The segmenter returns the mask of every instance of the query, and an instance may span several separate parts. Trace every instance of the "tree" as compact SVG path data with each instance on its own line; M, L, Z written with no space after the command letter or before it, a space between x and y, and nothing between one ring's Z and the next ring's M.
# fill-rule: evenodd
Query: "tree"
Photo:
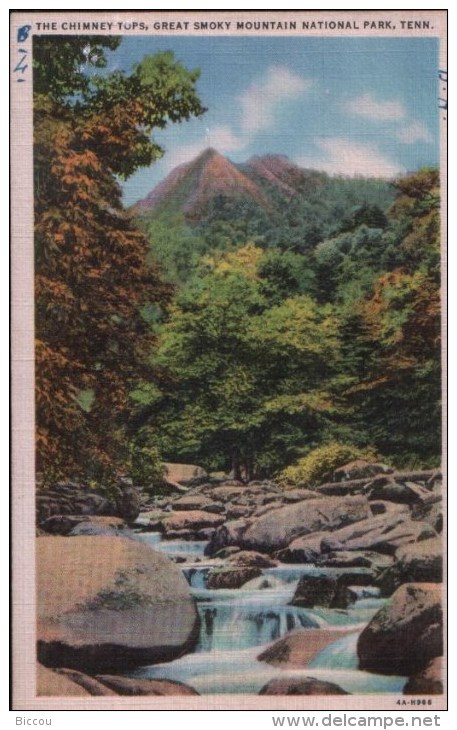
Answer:
M35 189L37 464L39 470L50 477L80 474L98 476L120 469L129 455L124 432L133 406L128 395L140 378L151 377L150 354L155 339L142 312L148 306L167 302L171 293L156 265L147 259L149 244L122 206L121 191L116 176L125 176L164 153L151 137L152 129L203 112L195 90L196 71L188 72L168 53L144 59L129 76L119 73L89 79L79 70L85 43L91 47L98 67L104 65L103 48L113 49L118 43L112 39L36 39L35 89Z
M327 392L338 350L335 319L327 308L320 309L312 299L304 295L283 299L278 305L266 298L262 290L263 283L258 274L264 258L269 257L259 249L249 245L237 251L205 262L209 271L181 293L168 321L163 327L155 363L173 376L169 386L162 389L162 396L152 393L153 412L162 414L156 425L164 453L171 458L193 458L215 467L232 469L236 477L271 473L295 457L301 448L316 441L334 407L331 393ZM142 417L147 418L147 408Z
M393 268L378 275L370 292L352 310L353 316L358 310L357 323L352 319L353 333L358 333L348 351L357 352L357 383L350 392L350 400L357 415L358 429L365 432L381 453L392 456L397 463L438 464L440 460L441 437L441 343L439 199L437 170L425 169L397 181L396 186L399 194L390 214L391 220L390 238L396 242L396 253L391 259Z

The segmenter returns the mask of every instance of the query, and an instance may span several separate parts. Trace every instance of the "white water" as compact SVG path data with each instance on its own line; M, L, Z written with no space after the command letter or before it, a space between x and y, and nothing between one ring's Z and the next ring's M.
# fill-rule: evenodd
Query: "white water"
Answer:
M262 571L265 580L257 579L241 589L210 590L205 587L207 575L213 564L203 557L205 542L159 541L154 533L141 534L139 538L171 556L179 555L202 562L189 562L181 566L195 597L201 620L200 639L194 652L172 662L143 667L130 673L131 676L168 679L186 683L200 693L256 694L267 682L276 677L312 677L334 683L353 694L400 693L406 681L404 677L378 675L358 670L356 646L359 632L383 604L376 589L369 587L352 587L357 599L350 608L343 610L323 608L305 609L289 605L300 577L306 574L327 573L342 573L336 569L325 570L308 565L284 565ZM306 629L310 631L325 627L336 629L354 628L354 633L343 637L324 649L303 669L286 670L258 661L257 657L273 642L294 629Z

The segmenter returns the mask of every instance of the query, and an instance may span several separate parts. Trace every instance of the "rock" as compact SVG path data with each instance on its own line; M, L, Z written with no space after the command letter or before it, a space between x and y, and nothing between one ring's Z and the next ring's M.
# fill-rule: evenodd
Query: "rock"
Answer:
M86 516L82 515L77 516L67 515L51 515L41 522L41 529L46 533L56 535L68 535L72 529L86 519Z
M340 467L333 472L332 479L335 482L362 479L373 477L379 474L387 474L393 472L392 468L384 464L378 463L373 463L362 459L358 459L348 463Z
M130 523L134 522L140 514L141 502L139 491L132 486L123 487L119 496L116 501L117 514Z
M98 675L96 678L98 682L122 696L143 696L148 695L161 696L184 695L198 695L199 693L187 685L180 682L164 679L154 679L132 678L115 675Z
M408 695L434 695L443 694L443 657L436 657L428 663L426 667L411 677L406 684L403 690L403 694Z
M241 552L240 548L236 546L229 546L224 548L223 548L217 552L214 556L216 558L224 559L229 557L239 552Z
M230 520L235 520L249 515L251 510L247 506L239 505L231 505L227 507L226 516L227 520L232 521Z
M325 573L305 575L301 577L298 583L291 605L309 608L316 606L335 608L345 608L353 602L347 591L348 586L365 586L372 585L375 577L372 570L361 568L353 571L347 571L334 575L330 575Z
M48 668L38 663L37 672L37 685L36 694L40 697L65 697L69 696L80 697L88 697L94 694L70 677L57 671ZM100 695L114 695L115 693L109 690L99 683Z
M314 563L318 561L321 556L321 551L320 547L322 539L325 533L320 532L294 539L285 549L278 551L275 555L279 560L286 563L301 564Z
M314 499L323 496L310 489L298 488L284 491L282 498L285 503L293 503L311 499Z
M280 589L284 587L284 582L277 578L271 575L260 575L260 576L249 581L244 584L240 588L241 591L251 591L262 590L270 588Z
M412 482L397 483L393 478L385 481L377 481L371 486L367 487L367 495L370 500L378 500L389 501L397 503L410 505L421 504L425 504L430 497L430 491Z
M254 509L250 516L254 519L259 517L266 513L280 508L284 506L284 501L274 501L267 504Z
M37 569L38 659L47 666L57 666L93 672L115 670L162 661L169 661L192 649L197 639L199 622L197 612L187 582L179 569L164 555L139 542L110 537L45 537L37 539Z
M249 581L261 575L261 569L256 567L249 567L235 566L231 568L214 569L209 572L207 580L207 587L210 589L232 589L239 588Z
M125 537L133 537L133 533L130 533L126 530L118 528L107 523L96 523L89 521L82 521L72 528L69 534L70 537L85 536L110 536L114 537L118 536Z
M214 501L202 494L196 494L192 495L186 495L178 499L173 501L172 506L174 511L192 511L199 510L218 511L223 509L222 506L217 505ZM207 508L216 508L215 510Z
M370 517L368 502L364 496L356 496L347 498L327 497L321 497L290 505L266 514L255 521L240 537L239 547L270 553L284 548L290 544L295 537L319 531L330 531Z
M291 601L292 605L308 608L318 606L329 607L332 603L337 590L337 578L327 575L311 575L301 577L297 586L294 597Z
M271 665L285 669L294 669L306 667L324 648L349 635L357 633L352 629L301 629L289 633L270 646L257 657L259 661L263 661Z
M339 568L354 568L359 567L372 569L377 574L390 567L393 561L393 557L370 551L346 551L333 552L320 556L317 561L320 566Z
M267 568L275 567L277 565L277 561L271 559L263 554L253 551L239 551L227 558L227 566L241 566Z
M205 549L205 555L209 556L213 556L220 550L225 547L234 546L240 547L241 537L248 527L250 523L248 520L242 518L237 520L226 522L216 529Z
M441 583L443 579L443 544L439 537L409 544L399 548L395 554L395 563L390 567L378 578L377 583L383 595L389 597L401 584L421 582L430 583Z
M298 678L284 677L279 677L271 680L261 688L258 695L348 695L349 693L336 684L311 677Z
M228 483L227 482L223 485L219 486L208 485L208 488L205 488L205 492L214 500L224 502L230 502L234 499L244 494L246 490L246 486L241 486L241 483L237 482L233 483L234 482Z
M112 696L117 694L117 693L93 677L73 669L63 668L58 668L53 671L67 678L71 681L74 682L87 691L88 695L99 696Z
M400 586L387 603L372 619L362 632L359 638L357 647L360 669L386 674L410 676L416 673L426 666L430 660L442 655L443 649L442 585L429 583L412 583Z
M224 522L224 516L209 513L202 510L191 510L189 511L182 511L175 513L171 513L164 524L165 530L167 533L171 531L175 532L184 530L194 532L206 528L214 528L220 525Z
M188 484L196 479L207 478L208 476L207 472L200 466L190 464L164 463L167 478L172 482L176 482L182 485Z

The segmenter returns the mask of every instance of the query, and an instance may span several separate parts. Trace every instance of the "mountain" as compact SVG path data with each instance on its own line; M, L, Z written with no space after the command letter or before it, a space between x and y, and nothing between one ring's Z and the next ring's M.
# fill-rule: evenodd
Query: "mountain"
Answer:
M271 208L271 203L260 187L236 166L212 148L208 148L192 161L178 166L142 200L134 206L134 212L138 215L181 211L190 220L199 219L204 214L212 200L220 196L231 199L242 199L265 209Z

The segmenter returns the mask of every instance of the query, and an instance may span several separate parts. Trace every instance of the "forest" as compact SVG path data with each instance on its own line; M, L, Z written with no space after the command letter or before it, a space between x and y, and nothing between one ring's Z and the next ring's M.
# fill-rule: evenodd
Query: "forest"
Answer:
M300 466L315 455L324 463L331 453L368 454L402 468L438 467L441 456L440 175L436 168L419 169L394 180L335 177L299 167L274 151L236 166L213 150L205 151L148 198L128 210L122 202L122 181L167 153L154 140L154 131L206 113L197 90L199 71L186 69L169 51L145 58L130 73L104 71L106 53L119 45L117 38L90 38L96 75L82 73L87 39L34 37L36 390L37 470L41 485L60 479L77 479L102 486L124 476L152 490L160 488L163 462L188 462L248 480L274 477L300 481Z

